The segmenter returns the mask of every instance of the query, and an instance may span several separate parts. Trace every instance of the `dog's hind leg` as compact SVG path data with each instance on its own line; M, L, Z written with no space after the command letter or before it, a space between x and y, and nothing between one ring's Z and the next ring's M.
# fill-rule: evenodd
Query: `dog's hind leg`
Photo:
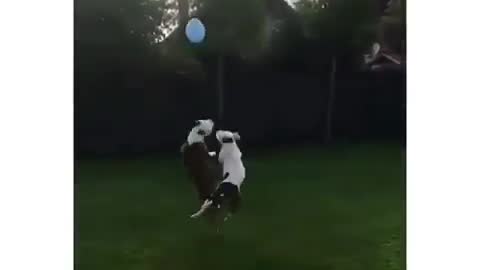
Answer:
M209 207L211 206L212 202L211 200L205 200L205 201L201 207L197 212L190 216L192 218L196 218L202 215L208 208Z

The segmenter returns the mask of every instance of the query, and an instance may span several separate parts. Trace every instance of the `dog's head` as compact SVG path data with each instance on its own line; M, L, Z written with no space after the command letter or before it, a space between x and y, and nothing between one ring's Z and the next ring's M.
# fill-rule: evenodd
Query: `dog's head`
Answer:
M192 127L192 131L195 130L198 135L204 136L208 136L212 133L214 126L214 122L210 119L206 119L204 120L196 120L194 124L195 124L193 128Z
M238 132L234 132L222 130L220 130L216 132L216 137L220 144L234 144L238 141L240 140L240 136Z
M240 139L239 133L235 132L220 130L216 132L216 137L221 145L220 151L218 155L218 159L220 163L225 164L225 162L231 162L236 159L234 166L237 166L239 172L244 171L241 160L242 154L240 149L237 144Z
M204 138L212 133L214 126L214 122L210 119L204 119L200 120L196 120L193 127L190 132L187 139L188 143L191 144L198 142L204 142Z

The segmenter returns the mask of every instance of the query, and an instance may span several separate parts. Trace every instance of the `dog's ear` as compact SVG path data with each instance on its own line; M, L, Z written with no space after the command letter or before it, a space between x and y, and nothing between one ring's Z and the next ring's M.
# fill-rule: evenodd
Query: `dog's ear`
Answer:
M221 139L223 132L222 130L217 130L216 135L217 140L220 141L221 141Z
M234 139L237 141L241 140L240 134L238 132L234 132L233 135Z

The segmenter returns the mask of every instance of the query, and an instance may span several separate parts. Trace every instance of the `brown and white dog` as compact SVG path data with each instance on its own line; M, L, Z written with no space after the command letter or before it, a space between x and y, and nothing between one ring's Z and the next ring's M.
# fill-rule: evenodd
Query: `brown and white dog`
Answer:
M214 122L210 119L206 119L204 120L196 120L194 126L189 133L186 142L182 145L181 150L183 154L183 161L189 175L192 180L200 202L203 203L215 190L222 179L222 167L216 158L216 154L213 150L210 153L204 139L212 133L214 126ZM210 222L215 222L216 214L217 210L212 209L209 214L205 214Z

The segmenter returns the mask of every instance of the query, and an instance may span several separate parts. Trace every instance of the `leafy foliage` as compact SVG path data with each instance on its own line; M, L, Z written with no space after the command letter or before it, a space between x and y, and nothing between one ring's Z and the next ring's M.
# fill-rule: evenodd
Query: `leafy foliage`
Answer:
M93 42L112 42L129 38L139 38L148 43L152 43L159 39L163 38L165 34L164 28L173 18L175 14L172 9L176 3L170 0L103 0L99 1L93 0L80 0L76 2L75 15L75 30L79 39L86 40Z
M306 36L314 43L319 44L324 53L340 55L350 52L350 53L364 50L371 42L375 37L375 25L379 18L377 10L377 1L373 0L300 0L296 5L297 9L300 13L304 24Z
M220 1L214 0L203 0L200 13L204 20L207 30L206 46L215 52L231 54L249 54L258 50L262 45L262 39L264 32L266 12L265 3L263 0L224 0Z
M405 10L405 1L399 0L395 1L391 1L389 6L386 10L386 14L381 18L380 25L379 29L382 43L391 50L399 52L405 49L402 46L406 38Z

